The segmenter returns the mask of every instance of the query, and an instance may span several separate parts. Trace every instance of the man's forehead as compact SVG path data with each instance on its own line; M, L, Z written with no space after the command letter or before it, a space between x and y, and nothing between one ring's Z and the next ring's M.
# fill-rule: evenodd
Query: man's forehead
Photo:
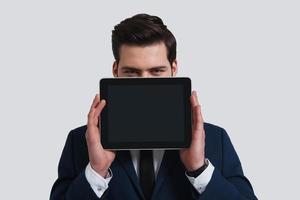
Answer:
M169 66L169 62L167 56L167 50L164 44L165 43L157 43L152 45L144 46L122 45L120 49L120 58L119 62L120 66L135 67L141 68L145 68L161 66Z

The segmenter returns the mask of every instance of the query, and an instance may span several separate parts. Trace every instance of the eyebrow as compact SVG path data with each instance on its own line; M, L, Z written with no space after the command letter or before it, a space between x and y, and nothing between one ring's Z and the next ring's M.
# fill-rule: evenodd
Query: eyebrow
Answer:
M130 70L141 71L141 69L135 67L129 66L126 66L122 67L122 70ZM157 66L149 68L146 70L152 70L156 69L157 71L157 69L166 70L167 68L167 66Z

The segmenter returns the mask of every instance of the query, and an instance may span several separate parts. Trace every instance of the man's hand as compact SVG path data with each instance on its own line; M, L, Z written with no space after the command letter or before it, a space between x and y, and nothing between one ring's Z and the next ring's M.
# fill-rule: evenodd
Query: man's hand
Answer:
M96 95L94 99L88 115L88 119L87 128L86 135L85 133L87 143L89 158L90 163L92 168L99 174L103 177L105 178L106 177L108 173L108 169L113 161L115 157L115 153L116 152L103 149L100 139L100 132L98 126L100 122L99 121L99 116L104 107L106 103L107 102L103 99L100 103L100 96Z
M181 149L180 152L180 157L187 171L194 171L198 169L202 166L204 165L205 155L205 149L204 151L205 143L205 133L203 124L203 120L201 112L201 108L199 104L197 96L195 91L193 91L191 96L190 98L192 109L192 139L190 147L186 149Z

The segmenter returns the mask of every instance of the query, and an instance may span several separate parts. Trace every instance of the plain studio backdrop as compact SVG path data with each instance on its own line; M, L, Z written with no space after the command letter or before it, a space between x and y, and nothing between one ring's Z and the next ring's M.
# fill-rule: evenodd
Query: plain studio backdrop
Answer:
M284 0L218 1L70 1L61 0L42 1L3 0L0 4L0 84L1 94L0 115L1 119L0 134L0 150L1 164L0 177L1 199L48 199L51 187L57 177L57 166L67 136L70 130L86 124L88 112L93 98L98 91L98 81L104 77L112 77L111 31L115 25L124 19L138 13L147 13L160 16L178 40L178 50L179 76L189 76L192 80L192 87L198 92L205 121L218 125L226 129L241 160L244 172L250 180L259 199L294 199L298 196L299 168L299 110L300 24L299 1Z

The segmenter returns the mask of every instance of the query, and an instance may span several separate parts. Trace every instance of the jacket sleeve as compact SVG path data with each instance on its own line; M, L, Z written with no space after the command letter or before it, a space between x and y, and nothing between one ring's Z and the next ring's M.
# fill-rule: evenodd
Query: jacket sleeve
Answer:
M221 169L215 168L212 177L205 190L202 194L197 193L197 191L192 188L193 192L192 192L194 199L201 200L257 200L252 187L248 179L244 176L241 164L237 154L232 144L228 135L224 129L222 129L222 165Z
M58 177L53 186L50 195L50 200L80 200L84 199L95 200L108 200L107 195L109 188L105 191L101 198L98 198L90 186L85 176L85 172L84 168L80 173L76 172L74 163L73 158L74 157L73 152L73 143L72 138L73 132L71 131L68 136L61 156L58 167Z

